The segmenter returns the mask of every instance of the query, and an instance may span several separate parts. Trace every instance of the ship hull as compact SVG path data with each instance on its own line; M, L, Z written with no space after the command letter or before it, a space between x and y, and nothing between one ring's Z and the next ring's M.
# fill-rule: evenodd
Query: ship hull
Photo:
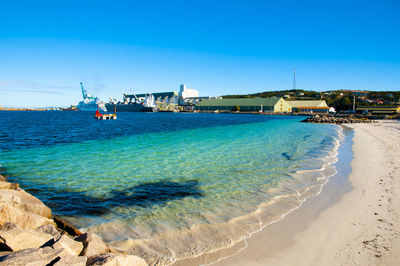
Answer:
M92 102L86 103L83 101L77 105L78 110L81 111L89 111L94 112L98 110L98 109L106 111L105 110L104 104L100 103Z
M141 104L134 104L136 103L128 104L115 104L107 103L105 105L108 112L114 112L114 107L115 107L117 112L153 112L153 108L149 107L146 107Z

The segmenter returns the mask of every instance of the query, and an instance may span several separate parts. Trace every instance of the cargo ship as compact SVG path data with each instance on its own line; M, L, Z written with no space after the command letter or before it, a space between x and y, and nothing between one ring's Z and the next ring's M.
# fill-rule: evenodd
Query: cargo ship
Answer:
M84 100L78 103L77 108L80 111L93 111L93 112L99 109L105 111L106 111L106 107L102 101L100 101L98 97L95 97L87 93L86 89L84 89L82 81L81 84L80 82L83 99Z
M108 112L112 112L116 109L117 112L153 112L157 111L156 105L154 103L154 97L150 94L140 98L136 97L136 95L128 95L124 94L123 97L123 102L119 102L115 100L110 100L110 102L105 104L105 106Z

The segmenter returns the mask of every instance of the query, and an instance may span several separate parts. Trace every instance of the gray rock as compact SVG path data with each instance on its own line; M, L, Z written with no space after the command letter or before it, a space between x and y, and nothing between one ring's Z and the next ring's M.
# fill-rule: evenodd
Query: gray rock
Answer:
M31 248L11 253L0 258L0 265L26 266L45 266L59 260L62 250L55 250L49 247L35 249Z
M51 246L55 249L64 249L63 255L71 255L78 256L81 252L83 248L83 244L80 242L74 240L65 235L62 236Z
M107 254L98 255L89 257L86 265L90 266L93 265L114 266L124 265L141 266L145 266L149 265L145 262L145 260L139 257L132 255L119 255L111 253L107 253Z
M98 235L91 233L85 233L80 236L74 239L78 241L82 242L84 247L80 255L89 256L87 257L95 255L107 253L110 251L106 244L104 242Z
M38 248L53 238L51 235L43 233L28 229L23 229L15 226L15 227L6 231L0 231L0 245L3 250L17 251L30 248Z
M87 261L87 257L81 256L77 257L79 256L66 255L68 256L62 256L59 261L58 261L53 265L56 266L85 266Z

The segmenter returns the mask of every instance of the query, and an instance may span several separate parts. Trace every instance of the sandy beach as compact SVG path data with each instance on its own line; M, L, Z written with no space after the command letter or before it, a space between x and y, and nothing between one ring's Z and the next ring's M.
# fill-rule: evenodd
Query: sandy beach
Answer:
M228 249L189 260L178 261L175 265L286 265L400 265L400 176L400 121L382 121L373 124L356 124L346 125L343 129L352 130L352 142L343 145L348 145L351 154L342 154L339 159L340 167L337 174L324 186L320 194L305 201L300 208L290 213L283 219L267 226L261 231Z
M301 208L291 213L284 219L267 227L261 232L246 240L247 247L236 255L221 260L214 265L400 265L400 222L399 218L400 210L400 123L396 121L384 121L374 124L358 124L348 126L354 129L352 171L348 178L351 184L351 191L334 193L339 187L347 184L332 184L334 180L327 184L320 195L306 201Z

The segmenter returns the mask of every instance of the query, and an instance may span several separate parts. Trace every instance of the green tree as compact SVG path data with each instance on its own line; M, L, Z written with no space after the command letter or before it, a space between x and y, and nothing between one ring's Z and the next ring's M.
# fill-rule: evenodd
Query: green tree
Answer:
M240 111L240 106L236 105L232 108L232 111Z

